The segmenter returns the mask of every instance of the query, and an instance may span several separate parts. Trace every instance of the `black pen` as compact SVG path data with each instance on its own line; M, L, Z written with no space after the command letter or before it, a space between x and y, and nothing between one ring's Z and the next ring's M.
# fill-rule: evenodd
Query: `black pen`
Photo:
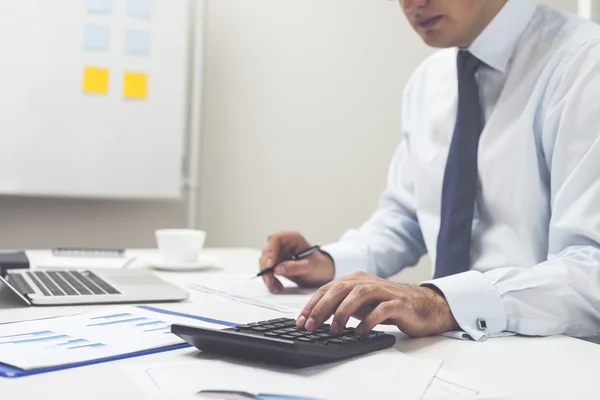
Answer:
M286 261L294 261L299 260L305 258L309 256L313 253L319 250L320 250L320 245L315 245L294 255L292 255L290 259ZM256 275L253 279L264 275L269 273L273 273L277 265L281 264L279 263L271 267L261 271Z

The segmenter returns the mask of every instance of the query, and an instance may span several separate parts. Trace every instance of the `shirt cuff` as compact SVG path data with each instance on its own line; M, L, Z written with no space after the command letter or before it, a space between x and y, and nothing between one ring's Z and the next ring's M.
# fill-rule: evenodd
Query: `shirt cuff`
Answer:
M507 323L504 305L501 298L496 292L492 284L486 280L482 273L475 271L470 271L421 283L421 285L432 285L436 287L444 294L453 315L460 327L471 337L477 341L487 337L503 336Z
M325 246L321 246L321 250L330 255L334 263L335 271L334 280L358 271L367 271L367 252L361 249L355 244L337 242Z

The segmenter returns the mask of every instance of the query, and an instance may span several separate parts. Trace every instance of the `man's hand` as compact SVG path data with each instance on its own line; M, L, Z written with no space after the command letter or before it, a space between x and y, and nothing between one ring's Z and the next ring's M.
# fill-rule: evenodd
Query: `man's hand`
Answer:
M270 292L279 292L283 290L282 284L274 275L284 276L302 287L318 287L331 281L334 276L334 265L332 259L323 253L318 251L303 259L295 261L287 261L293 255L309 248L311 245L300 233L292 231L273 234L268 237L266 246L263 250L260 260L260 271L276 265L275 274L269 274L263 275L263 279Z
M459 329L457 324L444 297L432 288L401 285L362 272L358 272L332 282L321 287L305 307L297 320L297 327L314 331L334 314L334 318L331 327L332 333L339 333L345 326L351 316L361 320L356 330L356 334L365 334L379 324L394 324L402 331L410 336L421 337Z

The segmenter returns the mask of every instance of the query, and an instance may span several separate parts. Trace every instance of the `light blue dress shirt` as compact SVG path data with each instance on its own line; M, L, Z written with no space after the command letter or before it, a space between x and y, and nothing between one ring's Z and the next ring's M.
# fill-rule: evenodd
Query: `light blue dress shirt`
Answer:
M510 0L468 50L486 64L476 73L487 122L479 144L479 186L472 232L471 271L426 282L436 286L443 292L460 327L475 340L508 334L589 336L600 335L600 26L580 18L528 0ZM361 228L347 231L338 242L324 247L335 260L337 278L360 269L384 278L416 263L427 251L435 264L437 239L440 223L442 182L457 111L456 49L444 49L429 57L416 71L405 89L403 107L404 138L391 164L387 187L381 197L379 208Z

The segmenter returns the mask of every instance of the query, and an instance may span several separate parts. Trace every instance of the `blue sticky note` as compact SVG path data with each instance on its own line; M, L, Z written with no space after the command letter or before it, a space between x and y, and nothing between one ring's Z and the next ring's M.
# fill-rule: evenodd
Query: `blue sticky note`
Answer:
M113 0L86 0L86 7L89 12L104 13L111 13L113 10Z
M152 0L127 0L127 13L129 17L134 18L147 19L147 20L151 19L152 13L153 3L152 5Z
M101 51L109 51L109 28L105 26L87 24L84 26L83 37L84 50Z
M130 55L134 55L148 57L150 54L150 36L148 32L143 30L128 30L126 33L126 53Z

